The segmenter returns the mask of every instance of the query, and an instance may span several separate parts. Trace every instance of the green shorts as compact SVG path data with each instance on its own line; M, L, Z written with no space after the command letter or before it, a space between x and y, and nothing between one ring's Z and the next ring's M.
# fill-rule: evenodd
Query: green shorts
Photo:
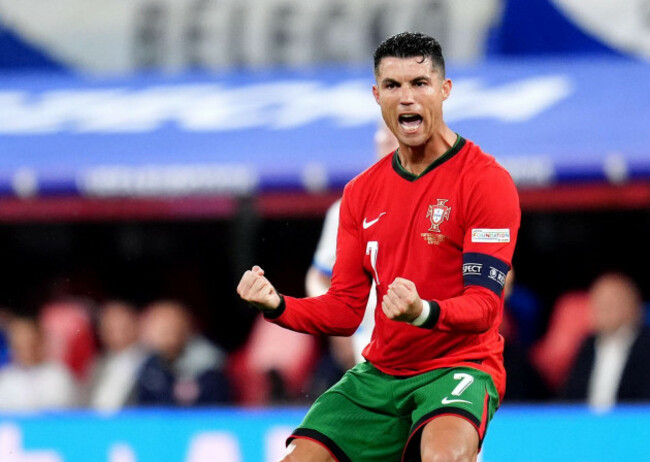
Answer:
M439 416L452 414L468 420L477 430L481 445L489 422L499 405L498 392L489 374L476 369L467 367L444 368L409 377L396 377L381 372L368 362L364 362L349 370L341 380L317 399L298 428L293 432L287 443L296 438L307 438L322 444L338 462L402 462L420 461L420 441L421 431L425 424Z

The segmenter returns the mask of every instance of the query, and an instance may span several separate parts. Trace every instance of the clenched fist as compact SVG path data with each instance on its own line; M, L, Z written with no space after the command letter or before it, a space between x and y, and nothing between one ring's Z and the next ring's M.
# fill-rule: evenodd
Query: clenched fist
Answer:
M382 305L383 311L388 318L396 321L411 322L421 314L423 307L423 303L417 291L415 284L411 281L403 278L397 277L388 287L387 294L383 296Z
M261 310L267 311L271 311L275 309L279 306L281 301L280 297L266 277L264 277L264 270L258 266L254 266L251 270L246 271L243 275L237 287L237 292L241 298Z

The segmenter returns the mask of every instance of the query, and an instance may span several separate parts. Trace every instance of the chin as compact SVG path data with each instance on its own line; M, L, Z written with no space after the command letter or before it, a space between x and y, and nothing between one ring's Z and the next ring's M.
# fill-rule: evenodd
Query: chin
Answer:
M404 136L404 137L400 139L400 143L409 147L413 148L421 146L425 144L426 144L426 138L421 136L417 136L410 135L412 136Z

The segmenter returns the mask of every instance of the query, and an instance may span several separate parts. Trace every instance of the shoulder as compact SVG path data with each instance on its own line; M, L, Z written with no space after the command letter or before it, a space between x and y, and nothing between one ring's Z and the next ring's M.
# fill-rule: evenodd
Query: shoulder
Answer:
M149 373L153 371L167 371L168 368L164 360L158 354L154 352L150 352L145 358L140 369L141 373L144 374Z
M468 139L466 143L467 169L468 173L478 176L482 176L491 175L497 177L506 178L510 181L512 181L510 173L496 160L494 156L482 150L478 145Z
M149 357L147 351L139 345L134 345L110 357L106 356L100 358L104 366L110 363L122 365L124 367L138 367L144 363Z
M639 333L636 341L637 345L650 352L650 326L643 326Z
M463 173L465 186L471 189L475 189L494 192L495 193L507 193L516 195L516 187L511 175L493 156L485 152L477 145L471 141L466 140L465 162Z
M224 358L222 351L217 346L201 335L195 334L187 345L183 354L178 361L178 365L181 370L192 372L195 375L201 371L222 366Z
M67 368L67 367L58 362L52 361L43 364L39 366L38 373L42 379L50 381L54 381L58 380L63 381L67 381L72 379L72 375Z
M3 381L11 380L15 377L24 375L23 371L15 365L10 363L0 369L0 383L5 382Z
M356 176L345 185L344 193L351 194L364 190L370 186L374 185L379 178L383 176L392 169L392 161L394 153L385 156Z

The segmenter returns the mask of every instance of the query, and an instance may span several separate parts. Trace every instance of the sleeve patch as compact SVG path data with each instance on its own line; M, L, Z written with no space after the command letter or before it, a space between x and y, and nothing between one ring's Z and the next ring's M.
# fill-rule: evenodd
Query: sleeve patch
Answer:
M509 243L511 239L510 236L510 228L496 229L490 229L483 228L479 229L471 229L471 242L478 243Z
M501 260L486 254L476 253L465 253L463 256L463 278L465 286L474 285L484 287L492 291L500 297L504 287L507 274L509 270L509 265Z

